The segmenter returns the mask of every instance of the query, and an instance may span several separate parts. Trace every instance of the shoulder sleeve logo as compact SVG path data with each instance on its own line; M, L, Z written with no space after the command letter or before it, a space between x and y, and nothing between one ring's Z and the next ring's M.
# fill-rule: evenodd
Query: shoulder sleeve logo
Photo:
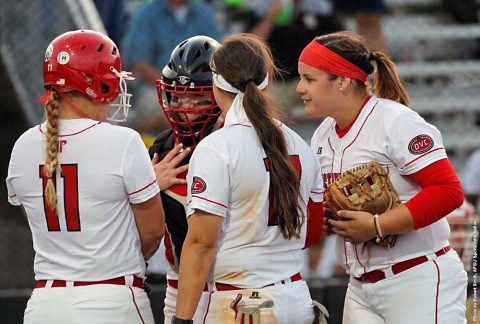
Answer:
M206 185L205 181L199 177L193 177L193 182L191 188L191 193L193 194L197 194L201 193L205 191L207 186Z
M409 143L408 148L410 153L415 155L422 154L427 152L434 146L434 142L432 138L428 135L424 134L414 137Z

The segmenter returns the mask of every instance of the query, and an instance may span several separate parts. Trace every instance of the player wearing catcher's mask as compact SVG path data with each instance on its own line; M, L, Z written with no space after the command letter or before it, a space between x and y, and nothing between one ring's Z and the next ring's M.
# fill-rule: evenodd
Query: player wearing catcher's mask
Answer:
M148 154L138 133L129 128L109 124L106 120L122 119L119 113L128 111L130 96L127 92L126 81L133 79L121 67L120 54L116 45L106 35L88 30L78 30L61 34L50 43L45 54L43 77L47 91L42 98L46 113L46 122L27 130L16 142L12 152L8 173L7 184L10 203L22 207L27 217L32 233L35 256L34 268L36 283L24 314L24 323L49 323L53 324L76 323L154 323L150 302L144 289L145 261L157 248L163 234L164 219L159 190ZM107 119L107 113L111 107L114 114ZM120 103L111 104L120 95Z
M319 164L306 143L294 132L274 118L273 108L268 98L268 86L275 69L268 47L257 37L247 34L228 37L213 54L212 64L215 99L219 106L226 115L224 127L214 132L199 143L192 156L187 177L188 187L188 231L182 251L176 317L173 323L190 323L210 272L213 276L213 286L204 323L285 323L313 323L314 312L309 290L299 273L303 265L302 248L318 241L321 229L323 191Z
M221 111L216 104L212 88L212 72L209 65L213 52L219 45L218 41L206 36L195 36L182 41L172 52L169 62L162 71L162 78L157 81L157 86L159 102L171 127L159 135L149 150L154 166L161 191L162 201L165 207L166 231L164 239L166 259L168 263L167 274L167 284L164 313L165 323L170 323L172 317L175 313L175 305L177 296L179 263L183 243L187 232L186 203L187 190L185 177L192 152L200 141L223 124L223 120L219 118ZM204 285L202 298L194 318L194 323L202 323L208 301L208 286Z
M305 47L299 59L299 73L301 78L296 90L303 99L307 115L326 117L313 136L311 145L321 164L325 188L333 183L338 175L375 160L384 168L400 201L389 210L375 215L366 211L341 211L329 217L328 224L337 236L336 258L351 276L344 306L343 323L395 324L420 323L465 323L465 309L467 277L457 253L449 246L449 227L445 216L463 203L463 196L459 180L447 157L440 132L410 108L408 95L397 74L395 65L384 53L369 51L364 39L354 33L342 32L318 37ZM344 195L352 199L362 194L352 186L345 186ZM376 243L388 235L397 237L384 246ZM373 73L373 94L369 92L368 75ZM328 205L335 202L327 200L327 215Z

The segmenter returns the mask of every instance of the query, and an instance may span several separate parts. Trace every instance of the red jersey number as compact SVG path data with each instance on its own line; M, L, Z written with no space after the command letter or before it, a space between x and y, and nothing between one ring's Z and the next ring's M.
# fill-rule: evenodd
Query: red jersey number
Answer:
M66 222L67 231L80 231L81 229L80 225L79 210L78 185L78 164L60 164L61 173L61 177L63 180L63 194L64 200L63 200ZM46 186L48 178L45 173L44 165L40 165L39 177L42 179L43 201L48 231L60 231L60 226L57 211L49 207L46 201L45 194ZM52 177L55 188L57 188L56 183L56 176Z
M278 218L276 217L276 213L275 206L272 202L273 198L271 190L269 192L269 215L268 226L278 226ZM299 175L300 177L302 169L300 160L299 155L290 155L290 160L292 164L292 165ZM270 170L270 162L268 158L264 158L264 162L266 169L267 172L271 171Z

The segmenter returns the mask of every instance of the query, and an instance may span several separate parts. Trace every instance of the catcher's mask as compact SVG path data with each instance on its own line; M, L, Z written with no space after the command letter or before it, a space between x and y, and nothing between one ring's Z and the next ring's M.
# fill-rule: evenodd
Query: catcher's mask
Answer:
M179 44L173 51L169 61L162 71L162 78L156 84L159 102L172 129L174 134L175 141L189 147L195 147L204 136L207 129L215 124L221 112L215 101L212 83L212 72L209 64L212 56L219 43L210 37L204 36L196 36L188 39ZM182 106L181 102L184 97L195 98L200 98L194 105Z
M131 94L127 93L127 80L133 80L129 72L122 71L119 51L115 43L109 38L101 33L89 30L79 30L64 33L55 38L50 44L46 50L43 68L44 85L46 89L54 87L63 92L73 91L74 90L86 95L92 102L102 104L111 104L108 119L112 121L126 121ZM118 97L119 103L111 103Z

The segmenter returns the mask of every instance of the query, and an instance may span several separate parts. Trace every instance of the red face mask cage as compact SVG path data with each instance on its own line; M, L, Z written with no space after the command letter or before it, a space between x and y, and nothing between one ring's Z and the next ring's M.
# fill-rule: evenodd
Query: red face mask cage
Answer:
M217 105L213 93L213 86L193 86L193 82L190 86L177 85L175 81L169 84L159 79L156 84L159 103L173 131L175 142L184 144L187 147L195 147L198 143L205 135L206 130L215 123L221 113L220 109ZM171 99L173 94L179 96L188 94L201 95L207 95L210 99L210 105L197 105L192 108L175 108L171 106Z

